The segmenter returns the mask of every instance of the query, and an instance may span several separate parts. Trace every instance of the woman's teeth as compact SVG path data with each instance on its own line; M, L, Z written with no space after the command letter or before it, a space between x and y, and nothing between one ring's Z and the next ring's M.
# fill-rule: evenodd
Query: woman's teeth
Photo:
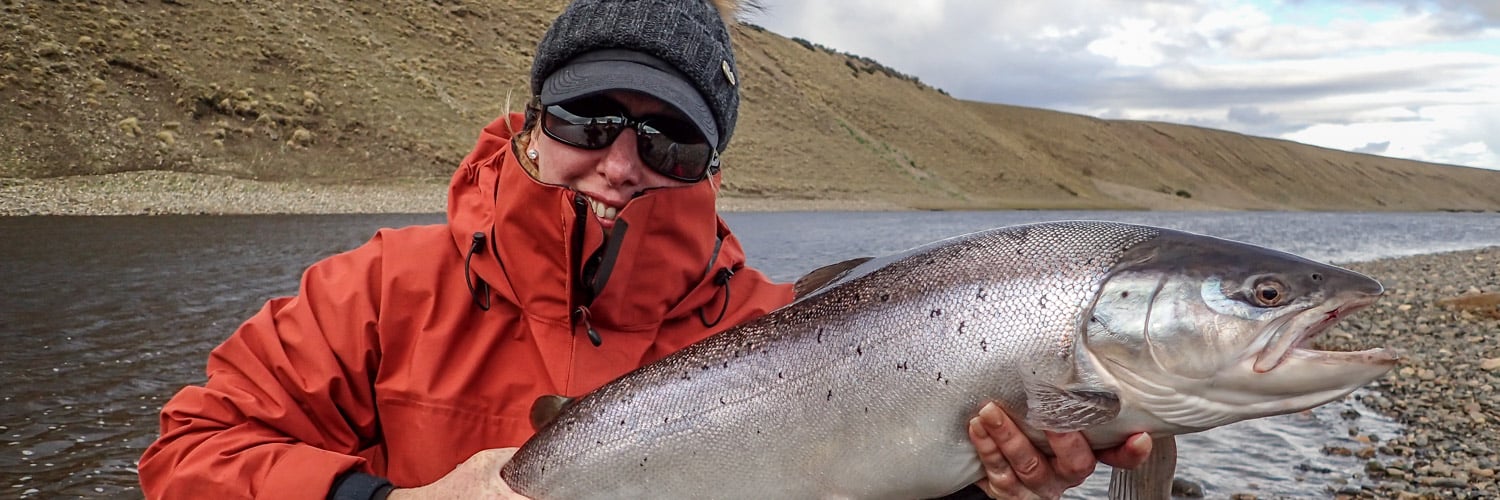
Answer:
M618 209L606 205L601 202L594 200L590 200L591 207L595 215L606 220L614 220L618 213Z

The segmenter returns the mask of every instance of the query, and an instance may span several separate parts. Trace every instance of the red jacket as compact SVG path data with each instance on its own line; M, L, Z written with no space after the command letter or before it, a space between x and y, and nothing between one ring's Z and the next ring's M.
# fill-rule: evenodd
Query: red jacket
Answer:
M634 199L623 208L609 243L585 204L574 211L575 191L536 182L514 160L508 131L520 128L519 114L491 123L451 180L448 224L381 230L363 246L312 265L304 274L297 296L273 299L209 355L206 386L187 386L162 408L161 434L140 459L139 472L145 493L152 498L323 498L335 478L352 469L388 478L399 487L434 482L478 450L520 445L533 434L527 414L533 401L542 394L582 395L621 375L719 331L790 302L793 291L746 266L742 249L714 210L716 179L687 187L656 189ZM591 285L581 284L584 264L599 256ZM595 347L586 331L591 325L603 343ZM725 285L715 279L726 269L734 272Z

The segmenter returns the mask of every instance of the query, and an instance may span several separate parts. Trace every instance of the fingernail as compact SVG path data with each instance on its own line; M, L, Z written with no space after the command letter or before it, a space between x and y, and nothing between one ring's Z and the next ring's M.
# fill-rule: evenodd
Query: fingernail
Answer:
M979 414L983 419L985 424L993 426L999 426L1003 425L1002 419L1001 419L999 414L1000 410L994 403L988 403L980 410Z

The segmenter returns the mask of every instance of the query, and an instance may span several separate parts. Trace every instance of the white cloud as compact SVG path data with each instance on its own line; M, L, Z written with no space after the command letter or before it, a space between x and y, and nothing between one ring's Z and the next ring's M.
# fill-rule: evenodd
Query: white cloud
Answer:
M874 59L964 98L1042 107L1101 116L1179 122L1283 138L1349 150L1385 143L1385 155L1500 169L1500 126L1495 123L1500 96L1500 70L1500 0L1361 0L1354 4L1316 0L1207 0L1000 2L981 0L866 0L837 3L766 0L769 13L753 20L775 31Z

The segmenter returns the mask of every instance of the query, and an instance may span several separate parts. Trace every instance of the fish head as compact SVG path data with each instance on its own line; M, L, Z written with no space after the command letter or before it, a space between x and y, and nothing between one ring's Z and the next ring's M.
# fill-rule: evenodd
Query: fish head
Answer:
M1170 231L1130 248L1103 282L1081 330L1085 355L1119 389L1122 400L1173 426L1167 430L1191 432L1246 419L1302 411L1341 397L1391 370L1398 358L1391 352L1377 348L1352 353L1312 349L1310 340L1353 312L1373 304L1384 292L1380 283L1366 275L1267 248L1199 235Z

